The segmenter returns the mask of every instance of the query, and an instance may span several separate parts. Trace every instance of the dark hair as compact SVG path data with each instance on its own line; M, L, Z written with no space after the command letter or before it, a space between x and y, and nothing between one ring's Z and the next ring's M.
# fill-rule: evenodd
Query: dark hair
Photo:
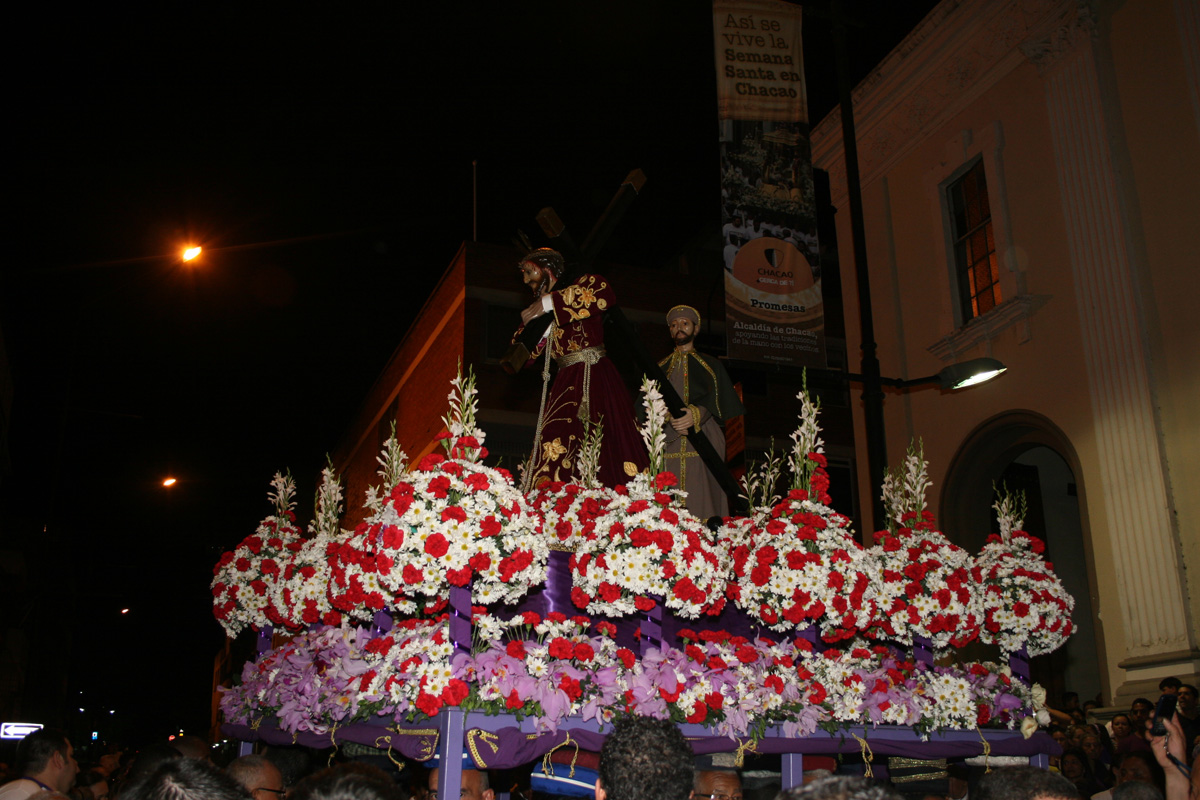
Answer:
M1186 688L1190 690L1192 694L1196 695L1200 695L1200 690L1197 690L1197 687L1193 685L1185 683L1181 683L1179 688L1182 689Z
M356 762L351 762L323 770L310 776L299 783L289 796L290 800L400 800L401 794L399 789L381 769L370 765Z
M1061 775L1041 768L1029 766L1012 766L997 768L981 777L972 795L972 800L1033 800L1037 798L1044 800L1079 800L1080 796L1079 792L1071 782Z
M1096 781L1091 759L1081 747L1069 747L1064 749L1061 758L1065 759L1069 756L1075 758L1080 764L1084 774L1082 780L1077 783L1073 781L1080 791L1088 796L1100 790L1096 785ZM1062 769L1060 765L1060 774Z
M1150 750L1137 750L1130 750L1118 755L1114 765L1114 771L1122 767L1129 759L1136 759L1142 761L1147 767L1151 776L1153 785L1158 788L1165 796L1165 772L1157 762L1156 758Z
M177 737L169 744L185 757L204 760L209 759L211 755L211 744L201 737L189 734Z
M250 800L251 794L233 778L206 761L181 757L162 762L148 775L121 791L121 800Z
M618 719L600 751L599 781L610 800L688 800L693 784L692 768L693 750L676 726L669 721L637 716Z
M1182 684L1181 680L1177 677L1173 676L1169 676L1162 679L1159 684L1159 689L1162 690L1169 688L1179 689Z
M1156 705L1148 699L1140 697L1133 700L1130 705L1130 710L1132 710L1139 705L1145 706L1148 710L1152 710Z
M562 255L557 251L551 248L539 248L532 251L521 260L520 264L531 263L540 268L551 272L557 279L561 279L565 271L565 263Z
M1114 787L1111 791L1113 800L1162 800L1164 794L1151 784L1141 781L1129 781Z
M130 763L125 776L125 781L130 784L136 783L146 778L165 762L177 760L184 758L180 752L166 743L158 742L147 746L138 752Z
M831 775L781 791L775 800L899 800L900 796L893 788L887 785L874 783L862 777L856 776Z
M279 746L268 746L262 755L274 764L281 774L284 780L285 787L293 786L310 773L310 758L309 753L306 749L296 746L285 747Z
M54 754L61 753L65 759L69 750L69 742L66 736L61 730L53 728L42 728L27 735L17 745L17 763L19 773L25 775L37 774L45 770Z

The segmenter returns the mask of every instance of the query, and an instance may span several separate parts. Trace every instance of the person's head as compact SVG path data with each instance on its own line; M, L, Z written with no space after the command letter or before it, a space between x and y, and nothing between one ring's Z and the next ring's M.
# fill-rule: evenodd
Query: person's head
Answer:
M1067 737L1068 741L1072 747L1080 747L1083 738L1087 732L1086 726L1074 724L1067 727Z
M1101 759L1103 752L1103 745L1099 733L1091 732L1084 735L1081 744L1081 748L1092 762Z
M687 800L692 790L693 754L691 746L675 725L666 720L657 720L647 717L633 716L618 720L601 749L595 800Z
M323 770L301 781L289 795L289 800L400 800L400 791L385 772L374 766L358 762L350 762ZM464 770L464 788L466 785L466 770Z
M1154 708L1154 703L1147 699L1143 698L1137 698L1131 704L1129 717L1135 733L1141 734L1144 732L1145 724L1150 718L1150 715Z
M526 255L517 266L522 275L522 281L528 286L534 294L540 296L543 292L552 288L555 282L562 277L565 269L565 263L561 254L557 251L550 248L539 248Z
M1114 738L1120 739L1131 734L1133 730L1131 720L1128 714L1118 714L1112 718L1112 729Z
M226 768L227 773L247 789L255 800L278 800L284 796L285 786L281 772L272 762L262 755L245 755L234 760Z
M857 776L847 776L832 775L811 781L806 780L803 784L781 791L774 800L900 800L900 795L891 787L885 784L873 783L865 778Z
M184 735L177 737L170 742L170 746L177 750L184 757L207 761L211 761L211 744L197 735Z
M672 341L676 348L685 350L692 349L695 336L699 328L700 322L700 316L697 310L687 305L676 305L667 314L668 328Z
M1161 694L1176 694L1182 683L1178 677L1170 676L1160 680L1159 689Z
M236 780L222 772L209 762L195 759L181 757L160 762L154 770L121 791L121 800L248 800L251 796Z
M1055 727L1050 730L1050 735L1060 747L1065 748L1069 746L1068 736L1066 730L1060 727Z
M1091 780L1091 773L1090 762L1085 752L1081 748L1071 747L1063 751L1060 762L1060 773L1074 783Z
M135 753L126 775L125 780L130 783L135 783L145 778L155 771L164 762L182 759L180 752L165 742L156 742Z
M1128 781L1139 781L1156 786L1160 792L1165 791L1165 775L1152 753L1144 750L1134 750L1123 753L1114 766L1114 783L1119 785Z
M1194 685L1188 684L1181 684L1177 693L1177 707L1185 716L1189 716L1194 713L1197 707L1198 694L1197 689Z
M270 746L263 751L262 755L275 765L282 775L284 788L288 789L298 784L311 771L308 751L302 747L296 746Z
M470 769L461 769L461 790L460 797L464 800L494 800L494 792L491 788L487 772L482 770ZM439 768L434 768L429 771L428 782L428 800L440 800L437 792L438 788Z
M64 733L58 729L43 728L28 735L21 740L17 748L17 765L21 775L35 778L63 794L70 790L79 771L78 765L74 757L74 749Z
M743 800L741 779L736 770L714 769L702 769L698 768L695 772L693 783L693 799L698 800Z
M1032 766L1012 766L997 768L981 777L972 795L972 800L1080 800L1080 795L1074 784L1062 775Z
M1112 800L1163 800L1163 793L1150 784L1140 781L1128 781L1112 788Z
M1071 691L1063 693L1062 700L1062 709L1065 711L1070 711L1080 706L1078 693Z

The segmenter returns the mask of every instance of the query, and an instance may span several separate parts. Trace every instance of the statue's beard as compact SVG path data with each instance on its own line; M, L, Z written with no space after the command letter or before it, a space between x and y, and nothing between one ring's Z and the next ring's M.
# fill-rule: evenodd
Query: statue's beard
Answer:
M676 334L675 341L676 346L682 346L690 343L695 339L695 334L689 334L681 331L680 333Z

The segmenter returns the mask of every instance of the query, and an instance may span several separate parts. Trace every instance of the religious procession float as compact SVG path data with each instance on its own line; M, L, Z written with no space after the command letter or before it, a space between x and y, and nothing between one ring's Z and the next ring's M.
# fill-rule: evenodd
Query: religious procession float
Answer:
M272 483L273 514L215 565L212 589L215 616L232 638L248 628L258 633L259 653L221 698L225 734L240 740L325 747L353 741L422 761L464 750L477 768L507 768L531 762L565 743L597 751L615 716L637 714L669 719L681 726L697 752L784 753L785 786L796 782L804 754L861 753L863 757L1030 757L1035 764L1056 747L1037 727L1047 721L1044 692L1029 680L1027 659L1059 648L1071 633L1073 601L1042 557L1042 543L1022 530L1022 498L1004 494L995 503L1000 531L975 555L952 543L926 509L927 465L916 446L882 486L890 523L869 548L856 541L848 519L831 508L816 402L802 390L798 425L788 452L752 469L745 486L752 515L727 519L715 533L687 511L673 475L661 470L666 409L652 381L642 386L650 470L613 489L596 480L601 430L589 430L575 483L548 483L524 495L508 470L485 466L484 432L477 427L474 379L460 374L450 391L442 448L409 465L393 434L379 457L379 485L366 493L367 519L353 531L338 530L343 495L332 469L324 470L307 538L295 522L293 480L278 474ZM999 648L999 662L952 663L945 655L976 639Z

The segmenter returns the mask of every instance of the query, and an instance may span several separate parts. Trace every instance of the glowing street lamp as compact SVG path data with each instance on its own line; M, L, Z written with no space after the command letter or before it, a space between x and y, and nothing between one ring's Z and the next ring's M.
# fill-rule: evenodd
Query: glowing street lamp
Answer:
M168 477L163 480L161 485L167 488L171 487L177 483L177 479L173 477Z
M201 246L194 246L185 249L182 255L182 259L185 263L193 260L201 254L202 250Z

